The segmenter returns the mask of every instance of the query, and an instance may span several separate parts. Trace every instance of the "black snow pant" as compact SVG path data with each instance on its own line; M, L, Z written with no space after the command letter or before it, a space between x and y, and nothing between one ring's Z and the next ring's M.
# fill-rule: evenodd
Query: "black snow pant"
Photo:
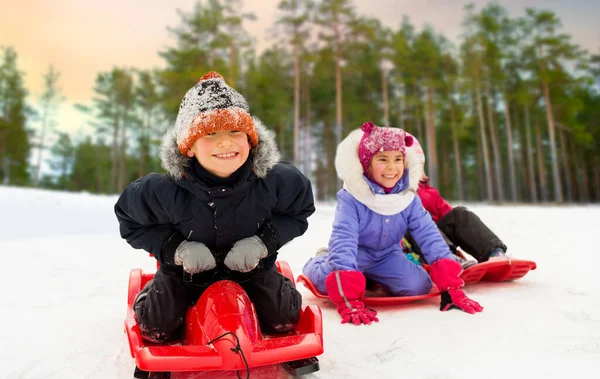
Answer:
M139 294L134 305L134 311L142 335L146 340L159 343L175 340L182 338L185 327L185 316L188 308L196 303L200 296L207 286L199 286L184 282L181 274L164 270L158 270L153 278ZM290 331L298 323L302 302L301 295L290 280L278 272L274 265L257 273L252 280L240 283L255 307L261 330L266 333L280 333Z
M507 248L497 235L488 228L475 213L462 206L459 206L454 208L438 221L437 225L442 235L452 251L456 254L456 248L459 247L467 253L474 257L480 263L488 260L491 252L496 248L501 247L506 251ZM418 254L423 256L412 236L407 236L409 241L416 250Z

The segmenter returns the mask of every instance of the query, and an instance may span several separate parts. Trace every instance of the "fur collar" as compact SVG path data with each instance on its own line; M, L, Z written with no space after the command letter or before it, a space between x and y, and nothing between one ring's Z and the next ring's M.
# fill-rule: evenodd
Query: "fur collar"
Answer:
M405 166L408 170L409 176L408 188L396 194L375 194L372 190L363 176L363 170L358 157L358 146L364 132L359 129L350 133L340 144L337 149L335 163L338 176L344 183L344 189L360 202L376 213L384 215L393 215L401 212L408 207L413 200L418 189L419 181L422 175L422 168L416 158L414 149L406 148Z
M268 173L280 160L280 154L275 141L275 133L267 128L257 117L253 117L254 124L258 134L259 142L254 149L253 173L260 178L264 178ZM186 155L181 154L178 148L174 129L170 129L164 136L160 148L160 154L162 166L173 179L178 180L182 178L186 168L190 166L191 158Z

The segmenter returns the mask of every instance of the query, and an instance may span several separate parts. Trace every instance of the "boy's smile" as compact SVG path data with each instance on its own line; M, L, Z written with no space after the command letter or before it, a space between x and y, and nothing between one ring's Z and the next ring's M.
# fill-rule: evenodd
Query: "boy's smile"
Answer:
M214 154L212 155L220 159L230 159L235 157L239 154L236 152L229 152L231 153L226 153Z

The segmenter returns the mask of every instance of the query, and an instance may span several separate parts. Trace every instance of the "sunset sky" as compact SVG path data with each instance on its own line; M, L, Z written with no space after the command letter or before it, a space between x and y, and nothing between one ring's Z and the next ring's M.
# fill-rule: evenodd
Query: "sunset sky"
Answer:
M92 96L92 90L97 73L111 70L113 66L147 69L163 66L164 62L157 54L162 48L174 44L167 31L167 26L177 26L180 22L176 9L189 12L197 0L103 0L99 1L79 0L0 0L0 46L13 46L19 55L19 67L25 74L25 84L30 92L29 102L37 105L37 99L43 88L42 75L52 63L61 74L60 84L67 100L61 108L58 129L71 132L77 130L85 123L84 118L73 109L73 103L89 103ZM455 0L354 0L357 12L362 15L376 17L389 27L397 27L405 13L419 29L425 24L429 24L456 43L461 32L460 24L464 16L463 7L469 1ZM564 31L572 35L574 42L595 53L600 52L600 0L505 0L498 2L509 10L511 16L521 16L526 7L554 10L563 22ZM246 0L244 9L255 13L258 20L246 23L246 28L256 40L260 48L271 44L265 39L267 30L273 25L276 18L278 0ZM478 7L487 4L486 0L473 0Z

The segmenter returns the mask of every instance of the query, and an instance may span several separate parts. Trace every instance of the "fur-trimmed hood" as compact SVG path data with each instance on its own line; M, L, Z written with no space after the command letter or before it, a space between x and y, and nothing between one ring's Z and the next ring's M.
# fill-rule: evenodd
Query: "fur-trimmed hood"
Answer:
M258 117L253 117L254 125L258 134L258 145L250 151L253 156L253 165L252 170L257 177L264 178L268 173L280 160L280 154L275 141L275 133L267 128ZM160 148L161 165L173 179L178 180L183 177L186 168L190 166L192 158L182 154L179 150L174 129L170 129L164 136Z
M361 139L364 133L360 128L350 133L340 144L337 149L335 161L336 170L339 178L344 182L344 189L348 191L351 195L374 212L385 215L391 215L399 213L405 209L413 200L418 189L419 180L422 176L422 168L415 154L414 149L406 148L405 157L405 168L408 169L409 176L408 187L399 193L395 194L375 194L371 189L364 176L363 169L358 156L358 147Z

